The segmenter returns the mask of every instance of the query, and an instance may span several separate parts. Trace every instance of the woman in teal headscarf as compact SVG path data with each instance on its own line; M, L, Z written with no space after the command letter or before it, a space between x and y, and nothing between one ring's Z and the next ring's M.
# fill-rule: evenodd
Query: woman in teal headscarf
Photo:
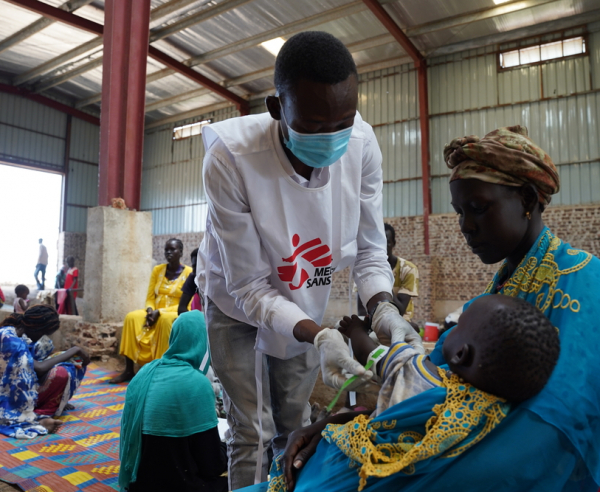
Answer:
M215 396L210 382L205 375L210 366L210 356L204 316L199 310L181 314L173 325L169 341L169 348L161 358L144 366L129 384L121 425L119 486L130 492L149 492L171 490L186 492L205 490L218 492L227 490L227 479L220 476L227 468L226 446L219 439L215 406Z
M450 186L453 206L458 214L461 231L473 252L487 265L503 261L485 294L502 294L523 299L539 308L559 331L561 350L559 361L546 387L536 396L511 408L507 416L479 442L458 443L450 431L446 441L422 454L400 471L395 467L427 430L440 419L440 409L447 399L447 387L433 388L393 406L368 423L347 414L333 416L331 425L321 434L327 422L322 421L291 433L285 452L276 461L270 490L349 492L359 488L359 470L364 467L364 455L374 456L364 491L439 492L453 490L464 492L499 491L548 492L597 491L600 483L600 360L597 353L600 343L598 290L600 285L600 260L589 253L575 249L552 234L542 221L542 213L559 187L558 173L550 157L529 139L525 127L499 128L482 139L472 136L454 140L444 151L446 162L452 173ZM430 360L443 368L445 363L441 348L449 330L440 338ZM348 442L363 442L365 448L351 456L345 449ZM266 483L247 490L267 490ZM370 452L371 447L382 452Z

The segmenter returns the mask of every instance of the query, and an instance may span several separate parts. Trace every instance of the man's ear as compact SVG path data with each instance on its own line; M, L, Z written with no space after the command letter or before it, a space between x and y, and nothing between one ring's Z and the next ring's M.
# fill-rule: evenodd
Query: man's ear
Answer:
M265 103L269 112L273 119L277 120L277 121L281 120L281 110L280 101L278 97L270 95L265 98Z
M468 344L464 344L462 348L453 356L449 362L456 366L468 367L472 364L474 351L472 346Z

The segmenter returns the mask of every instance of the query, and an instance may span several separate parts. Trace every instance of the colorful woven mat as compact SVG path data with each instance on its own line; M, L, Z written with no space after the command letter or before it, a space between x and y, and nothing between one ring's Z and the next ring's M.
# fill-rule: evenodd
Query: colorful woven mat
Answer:
M17 485L25 492L111 492L118 489L120 421L124 404L127 385L109 385L105 383L111 377L108 372L90 363L80 388L70 402L76 408L59 417L64 423L55 434L50 434L29 440L4 437L0 438L0 480Z

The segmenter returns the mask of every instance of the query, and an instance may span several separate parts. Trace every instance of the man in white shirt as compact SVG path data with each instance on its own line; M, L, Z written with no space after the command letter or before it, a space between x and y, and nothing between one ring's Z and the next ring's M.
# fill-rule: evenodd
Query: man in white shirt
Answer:
M41 237L39 240L39 251L38 258L34 275L36 282L38 290L45 290L45 275L46 269L48 262L48 255L47 248L43 244L43 240ZM41 272L42 277L40 283L39 276L40 271Z
M213 368L222 384L229 425L228 443L230 491L253 484L253 480L266 480L267 468L266 450L271 444L275 455L284 449L289 432L311 422L308 400L317 377L320 359L324 382L338 388L346 381L344 373L361 375L356 384L366 384L372 373L353 360L340 332L320 327L329 297L333 272L350 266L361 297L376 325L379 307L391 302L393 278L387 259L382 212L382 157L372 129L357 113L358 79L353 57L339 40L324 32L304 32L290 38L278 54L275 69L275 83L278 95L266 97L269 113L231 119L206 127L202 133L206 151L203 174L208 204L206 231L198 256L198 286L204 294ZM403 324L408 340L419 346L418 334ZM396 313L389 326L402 318ZM263 409L257 416L257 404Z

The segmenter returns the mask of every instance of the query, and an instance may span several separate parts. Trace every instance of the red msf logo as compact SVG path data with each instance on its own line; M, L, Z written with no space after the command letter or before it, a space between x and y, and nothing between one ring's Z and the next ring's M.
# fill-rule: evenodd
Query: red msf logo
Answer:
M319 238L317 238L300 245L300 238L296 233L292 239L292 244L295 249L292 255L288 258L281 258L285 263L293 263L289 266L278 267L278 274L280 279L284 282L289 282L290 290L296 290L302 287L310 277L308 273L305 269L300 267L300 276L297 286L293 283L295 279L298 268L298 264L296 260L298 256L308 262L315 267L326 267L332 264L332 257L330 249L327 245L323 244Z

